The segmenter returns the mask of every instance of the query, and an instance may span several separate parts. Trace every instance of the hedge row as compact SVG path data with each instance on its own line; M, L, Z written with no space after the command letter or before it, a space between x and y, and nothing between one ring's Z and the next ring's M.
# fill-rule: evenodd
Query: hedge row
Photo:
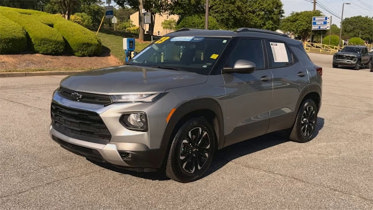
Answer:
M53 54L57 55L63 53L65 48L65 43L63 38L58 31L51 27L47 25L40 22L37 18L32 15L23 14L13 11L10 10L6 11L0 11L1 14L12 20L22 26L26 31L31 40L31 48L36 52L44 54Z
M33 10L28 10L4 7L0 7L0 13L24 27L28 34L31 40L34 51L44 54L61 54L67 51L77 56L86 56L99 55L101 52L101 43L94 33L83 27L78 24L66 20L60 16Z
M102 46L100 42L94 33L80 25L70 21L65 20L65 19L58 15L46 15L42 13L35 13L35 17L37 17L39 21L43 23L48 25L52 25L63 37L67 43L67 50L76 56L88 56L97 55L101 54L101 46Z
M22 27L16 23L5 17L0 14L0 54L19 53L24 52L27 48L27 41L26 34Z
M79 56L99 55L101 52L101 44L94 33L83 27L78 24L66 21L58 21L54 26L63 36L71 49L74 55Z

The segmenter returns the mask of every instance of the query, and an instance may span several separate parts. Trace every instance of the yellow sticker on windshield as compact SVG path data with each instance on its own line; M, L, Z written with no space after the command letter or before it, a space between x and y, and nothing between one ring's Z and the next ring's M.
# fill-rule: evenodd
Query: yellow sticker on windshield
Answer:
M156 44L160 44L169 39L171 37L163 37L161 38L154 43Z
M209 57L212 59L217 59L219 55L217 54L213 54Z

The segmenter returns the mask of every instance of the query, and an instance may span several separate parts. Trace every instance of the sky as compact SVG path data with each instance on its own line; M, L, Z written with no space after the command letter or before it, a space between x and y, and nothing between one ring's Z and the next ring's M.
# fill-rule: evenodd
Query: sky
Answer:
M317 4L316 9L321 11L325 16L332 16L332 24L336 24L339 28L340 24L340 20L342 11L342 5L345 1L345 3L350 3L350 5L344 5L344 12L343 17L344 19L349 17L358 16L360 15L365 17L366 16L373 17L373 0L316 0ZM281 0L283 4L283 9L285 13L285 17L288 16L293 12L308 11L313 10L313 0Z

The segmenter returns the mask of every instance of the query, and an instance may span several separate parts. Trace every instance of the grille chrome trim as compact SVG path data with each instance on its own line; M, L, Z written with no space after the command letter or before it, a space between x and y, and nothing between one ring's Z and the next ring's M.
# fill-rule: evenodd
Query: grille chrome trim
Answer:
M58 91L58 94L63 97L70 100L75 101L86 103L96 104L105 105L105 106L111 104L112 102L110 96L97 94L74 91L66 88L60 87Z
M107 144L111 139L111 135L109 131L99 115L94 112L77 109L63 106L53 102L51 105L51 112L52 124L53 128L65 135L74 138L96 143L103 144Z

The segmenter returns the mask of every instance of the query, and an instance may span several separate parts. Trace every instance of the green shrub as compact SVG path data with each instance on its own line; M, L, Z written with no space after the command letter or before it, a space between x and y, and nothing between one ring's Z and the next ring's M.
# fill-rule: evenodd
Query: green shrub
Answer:
M334 46L338 46L339 41L339 37L336 35L331 35L326 36L324 39L323 37L323 42L321 43L328 45L329 45L329 39L330 41L330 45Z
M15 53L19 53L25 51L27 48L27 41L26 34L22 27L16 23L5 17L1 15L0 16L0 54Z
M349 45L364 45L365 43L365 41L359 37L353 37L349 39L348 42Z
M65 39L71 49L73 54L77 56L86 56L99 55L101 52L101 44L94 33L83 27L78 24L67 21L59 21L53 25L57 29Z
M26 31L31 41L31 48L36 52L43 54L63 54L65 47L65 43L62 37L58 31L53 28L53 25L49 25L44 24L33 15L31 14L21 14L14 9L5 10L4 11L2 7L0 10L0 14L7 17L7 18L12 20L22 26Z
M118 31L127 32L127 28L128 29L132 27L135 27L135 25L133 25L131 20L125 22L121 22L116 26L118 27L116 27Z
M4 7L0 7L0 14L17 23L27 32L25 36L29 35L31 48L36 52L44 54L61 54L66 50L68 50L76 56L89 56L101 54L101 43L97 38L94 33L83 27L75 23L66 20L59 15L53 15L38 11ZM9 24L1 18L0 23L8 27ZM85 18L89 15L77 15ZM2 34L5 30L0 30L0 34Z
M70 20L74 22L87 28L92 28L92 17L85 13L76 13L70 17Z

